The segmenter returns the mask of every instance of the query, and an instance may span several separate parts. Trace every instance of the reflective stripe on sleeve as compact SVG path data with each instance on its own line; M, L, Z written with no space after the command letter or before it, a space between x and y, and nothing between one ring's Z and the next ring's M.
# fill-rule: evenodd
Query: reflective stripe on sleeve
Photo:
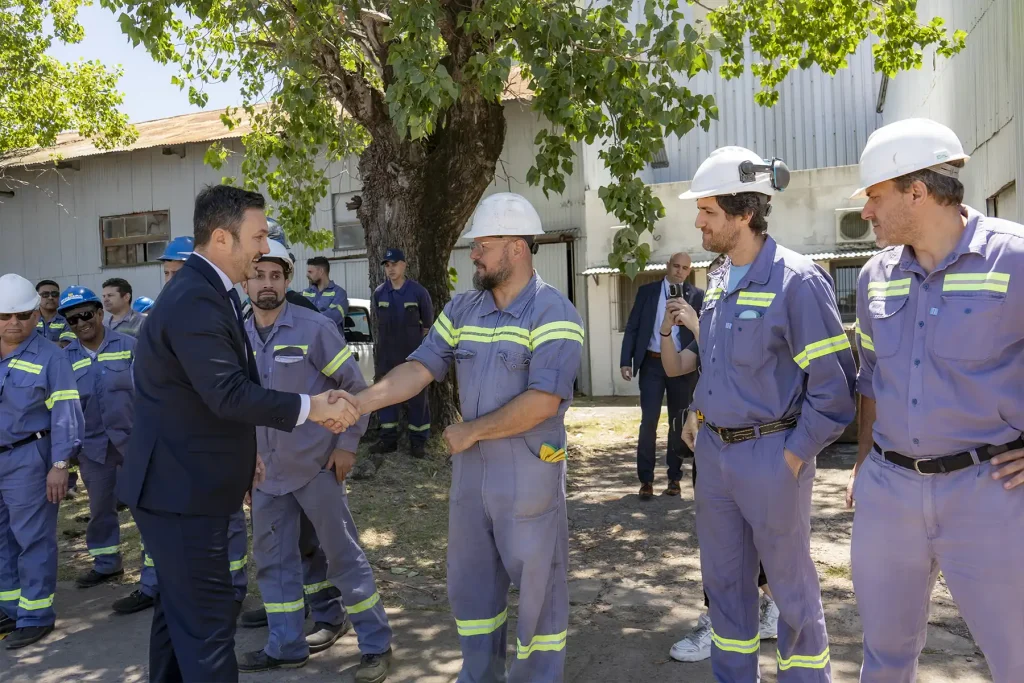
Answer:
M80 395L78 390L61 390L53 393L45 402L45 404L48 409L52 409L55 403L62 400L80 400Z
M341 366L343 363L351 357L351 348L347 347L342 348L330 363L321 370L322 374L329 377L333 375Z
M843 350L851 348L847 335L844 333L834 337L826 339L807 345L803 351L794 357L794 361L803 369L808 369L811 360Z

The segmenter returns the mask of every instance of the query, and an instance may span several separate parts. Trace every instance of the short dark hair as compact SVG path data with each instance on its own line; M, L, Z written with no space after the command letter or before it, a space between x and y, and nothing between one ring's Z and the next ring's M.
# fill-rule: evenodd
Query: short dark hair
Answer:
M38 293L41 287L49 285L54 287L60 290L59 284L55 281L46 279L40 281L36 284L35 289Z
M115 287L122 296L127 295L131 298L133 294L132 288L129 282L122 278L110 278L102 283L102 288Z
M720 195L716 196L717 203L729 217L745 217L750 214L750 228L757 234L767 233L768 225L766 220L770 206L770 197L761 193L747 192L743 192L730 195Z
M963 201L965 190L963 184L957 179L936 172L930 169L923 169L893 178L897 188L901 193L906 193L914 182L921 181L926 187L929 193L940 206L959 206ZM951 166L962 167L964 162L961 160L950 162Z
M308 259L306 264L309 266L318 266L324 268L325 273L330 273L330 264L329 260L325 257L321 256L316 256Z
M224 229L230 232L237 241L246 210L253 209L265 210L266 201L262 194L226 185L212 185L202 189L196 198L193 218L195 247L205 246L209 241L215 229Z

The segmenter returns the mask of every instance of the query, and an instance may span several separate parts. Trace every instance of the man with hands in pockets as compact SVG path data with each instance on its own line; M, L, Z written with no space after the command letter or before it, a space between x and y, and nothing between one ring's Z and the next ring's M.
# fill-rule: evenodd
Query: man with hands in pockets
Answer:
M531 265L535 236L543 233L539 215L524 197L509 192L490 195L477 206L467 238L471 239L477 291L457 295L442 312L419 348L401 365L350 401L360 415L411 398L434 380L441 380L454 362L457 371L463 420L443 432L453 457L448 556L448 592L462 646L463 664L458 683L554 683L563 681L568 620L568 534L565 496L566 448L564 413L570 404L583 346L582 320L568 298L539 278ZM519 587L516 652L506 679L507 599L510 581Z

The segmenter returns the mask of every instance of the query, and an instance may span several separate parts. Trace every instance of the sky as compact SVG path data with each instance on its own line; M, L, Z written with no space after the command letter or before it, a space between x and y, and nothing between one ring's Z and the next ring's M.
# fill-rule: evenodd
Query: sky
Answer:
M97 4L80 10L79 19L85 30L85 39L79 44L65 45L55 41L48 53L63 61L75 61L81 58L90 60L97 59L108 66L120 65L124 72L117 86L125 96L121 109L133 123L168 117L201 110L189 103L187 89L181 90L170 81L177 72L176 66L158 64L149 55L143 46L133 48L127 37L122 34L115 14ZM204 90L209 94L209 101L204 110L218 110L227 106L240 104L239 83L233 79L225 83L205 86Z

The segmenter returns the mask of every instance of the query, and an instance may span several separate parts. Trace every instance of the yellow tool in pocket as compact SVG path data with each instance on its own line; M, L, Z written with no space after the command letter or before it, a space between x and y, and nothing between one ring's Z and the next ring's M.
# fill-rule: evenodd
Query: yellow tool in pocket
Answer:
M565 448L556 448L550 444L544 443L540 449L539 458L543 461L551 463L556 463L566 459L566 455Z

